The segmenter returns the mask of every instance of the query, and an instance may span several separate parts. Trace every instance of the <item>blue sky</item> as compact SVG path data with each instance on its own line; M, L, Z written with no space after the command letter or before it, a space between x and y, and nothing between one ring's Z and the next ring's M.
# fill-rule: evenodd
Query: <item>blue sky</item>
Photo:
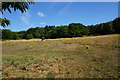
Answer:
M30 5L30 9L25 13L22 14L20 11L15 11L17 12L12 11L12 13L10 13L7 11L6 10L2 16L2 17L6 17L7 19L11 20L11 25L8 26L4 29L9 29L13 31L19 31L26 30L32 27L45 27L45 25L53 25L57 26L62 25L67 25L71 23L81 23L85 25L93 25L101 23L106 22L113 20L117 17L118 17L118 2L36 2L36 4L34 4Z

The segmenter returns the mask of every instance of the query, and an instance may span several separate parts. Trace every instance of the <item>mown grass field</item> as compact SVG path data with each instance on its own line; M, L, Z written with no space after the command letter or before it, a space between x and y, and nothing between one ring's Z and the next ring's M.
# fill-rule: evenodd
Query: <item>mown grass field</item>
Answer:
M120 41L118 41L118 34L114 34L112 35L95 36L85 37L71 38L51 39L46 39L45 41L41 41L40 39L33 40L35 39L29 40L19 40L3 41L2 44L2 72L3 70L2 77L5 78L117 78L119 77L119 73L118 71L120 68L118 65L118 55L120 47L118 44Z

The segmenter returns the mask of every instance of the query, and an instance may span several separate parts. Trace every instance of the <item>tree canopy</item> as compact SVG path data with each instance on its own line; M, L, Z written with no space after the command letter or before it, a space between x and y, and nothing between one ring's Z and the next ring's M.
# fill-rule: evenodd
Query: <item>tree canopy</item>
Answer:
M43 27L30 28L26 31L13 32L9 30L3 29L2 32L2 39L27 39L38 38L42 38L44 36L46 38L62 38L77 37L81 37L85 35L89 36L90 35L99 35L114 34L120 34L120 18L116 18L115 20L109 22L97 24L96 25L84 26L83 24L77 23L72 23L68 25L60 26L51 26L45 25L47 26Z

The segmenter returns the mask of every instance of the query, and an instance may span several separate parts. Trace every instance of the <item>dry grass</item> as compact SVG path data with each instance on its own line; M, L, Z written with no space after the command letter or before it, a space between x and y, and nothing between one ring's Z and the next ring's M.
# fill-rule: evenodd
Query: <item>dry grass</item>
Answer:
M117 44L120 43L118 40L118 34L114 34L112 35L95 36L85 37L70 38L52 39L47 39L44 41L39 40L41 39L21 40L17 40L3 41L2 43L3 61L2 65L3 71L3 78L8 78L12 77L17 78L23 77L21 78L118 78L118 71L120 67L119 68L118 61L118 49L120 49L120 45Z

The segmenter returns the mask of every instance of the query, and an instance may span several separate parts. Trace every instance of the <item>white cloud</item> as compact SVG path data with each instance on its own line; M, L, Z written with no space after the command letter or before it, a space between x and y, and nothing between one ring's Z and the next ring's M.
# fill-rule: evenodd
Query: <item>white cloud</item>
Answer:
M29 22L31 15L29 12L30 11L27 12L21 15L23 16L19 17L21 18L22 22L26 23L24 24L29 24Z
M20 17L22 21L26 24L27 24L29 23L28 19L24 16L22 16Z
M41 23L43 22L39 23L42 25L45 25L47 23Z
M37 12L37 15L41 17L45 17L44 13L40 12Z
M69 7L72 3L69 3L58 12L58 16L59 16L65 12Z

